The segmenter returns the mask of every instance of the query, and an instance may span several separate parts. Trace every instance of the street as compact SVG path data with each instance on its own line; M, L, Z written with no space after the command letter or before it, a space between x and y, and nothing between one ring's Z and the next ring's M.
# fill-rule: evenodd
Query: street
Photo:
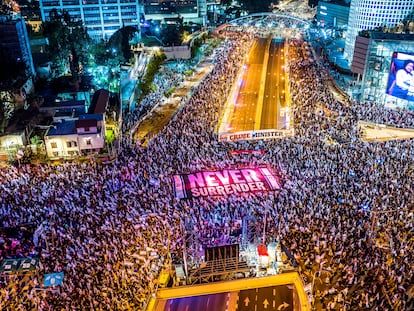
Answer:
M286 106L285 97L285 85L284 46L284 41L273 39L270 45L269 54L269 58L267 67L266 80L263 98L262 110L260 122L260 129L274 129L279 128L278 123L280 112L280 108Z
M237 309L239 311L262 311L273 310L282 311L280 310L288 311L293 310L293 291L288 284L283 286L276 286L252 289L240 291L239 293Z
M287 120L285 109L287 105L286 101L287 95L286 76L285 69L284 40L269 37L256 39L237 80L234 87L235 94L227 104L219 132L232 132L230 133L256 130L285 129Z

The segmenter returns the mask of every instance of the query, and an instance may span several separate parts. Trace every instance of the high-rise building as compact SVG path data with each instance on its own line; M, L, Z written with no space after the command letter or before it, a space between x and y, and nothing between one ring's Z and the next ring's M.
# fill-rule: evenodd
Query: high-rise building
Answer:
M373 30L379 27L395 27L409 18L413 16L414 4L414 0L351 0L348 25L344 55L350 63L352 61L354 52L355 40L360 30Z
M12 19L11 16L0 16L0 48L2 51L2 55L7 55L8 58L11 59L17 63L23 62L26 67L26 76L31 77L35 76L35 70L31 51L30 47L30 43L27 30L26 25L23 19ZM4 70L6 68L1 68Z
M344 2L319 1L317 11L316 19L319 25L328 27L339 28L343 27L348 25L349 11L349 5Z
M414 61L414 34L388 33L372 31L369 38L358 36L355 42L355 50L352 64L351 71L361 76L360 98L363 100L372 101L383 104L390 108L408 108L414 111L414 89L408 89L406 95L396 95L392 92L397 70L403 68L405 60L410 60ZM408 92L412 93L408 97Z
M145 20L162 20L165 18L170 18L179 17L183 18L183 22L192 22L201 24L205 23L205 21L207 14L207 0L144 0L143 4L144 8Z
M140 23L140 6L138 0L40 0L40 9L43 22L49 20L50 16L52 10L64 10L68 12L73 20L77 21L81 20L86 28L89 35L94 39L107 39L115 32L124 26L133 26L139 29Z

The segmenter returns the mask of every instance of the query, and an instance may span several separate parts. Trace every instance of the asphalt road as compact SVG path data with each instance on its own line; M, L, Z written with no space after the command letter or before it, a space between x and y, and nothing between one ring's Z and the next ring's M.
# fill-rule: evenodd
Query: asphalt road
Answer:
M259 95L264 56L265 53L267 38L261 38L256 40L249 54L242 73L240 81L239 92L234 103L234 107L232 117L230 121L230 130L233 132L246 131L254 129L255 118Z
M293 310L293 291L290 287L285 285L286 286L274 286L270 287L258 288L247 290L240 291L239 294L237 310L240 311L269 311L273 310L280 311L289 311Z
M263 97L262 110L260 122L260 129L278 129L278 122L280 111L280 107L285 105L285 84L284 49L284 41L273 39L270 45L269 52L269 56L267 66L266 79Z
M231 117L226 122L226 131L231 132L238 132L256 130L279 129L283 126L283 121L280 115L281 107L286 107L285 94L286 87L285 82L286 75L284 64L285 64L284 53L284 41L277 39L259 38L255 42L248 56L238 81L238 92L234 100L230 105L233 105Z
M209 311L214 310L216 311L227 310L227 302L229 294L227 293L220 293L218 294L204 295L173 299L168 300L164 310L167 311Z
M171 311L229 311L233 310L242 311L293 311L293 285L281 285L279 286L272 286L260 288L254 288L247 290L242 290L237 292L213 294L207 295L193 296L182 298L170 299L156 310Z

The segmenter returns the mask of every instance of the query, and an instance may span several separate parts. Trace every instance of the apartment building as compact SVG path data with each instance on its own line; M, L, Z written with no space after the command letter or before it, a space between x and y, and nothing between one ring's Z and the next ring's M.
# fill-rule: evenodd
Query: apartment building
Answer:
M69 13L73 20L77 21L81 20L86 28L90 37L96 40L103 39L108 39L111 35L124 26L140 27L140 20L141 8L138 0L40 0L40 8L42 20L45 21L49 20L51 11L55 9L59 11L64 10Z

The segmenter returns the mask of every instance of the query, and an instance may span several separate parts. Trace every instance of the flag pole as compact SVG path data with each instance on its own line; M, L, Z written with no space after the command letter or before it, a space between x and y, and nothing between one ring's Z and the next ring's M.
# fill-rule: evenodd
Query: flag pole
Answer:
M266 239L265 241L266 237L266 233L267 217L267 210L264 215L265 219L264 220L264 226L263 231L262 244L265 245Z

